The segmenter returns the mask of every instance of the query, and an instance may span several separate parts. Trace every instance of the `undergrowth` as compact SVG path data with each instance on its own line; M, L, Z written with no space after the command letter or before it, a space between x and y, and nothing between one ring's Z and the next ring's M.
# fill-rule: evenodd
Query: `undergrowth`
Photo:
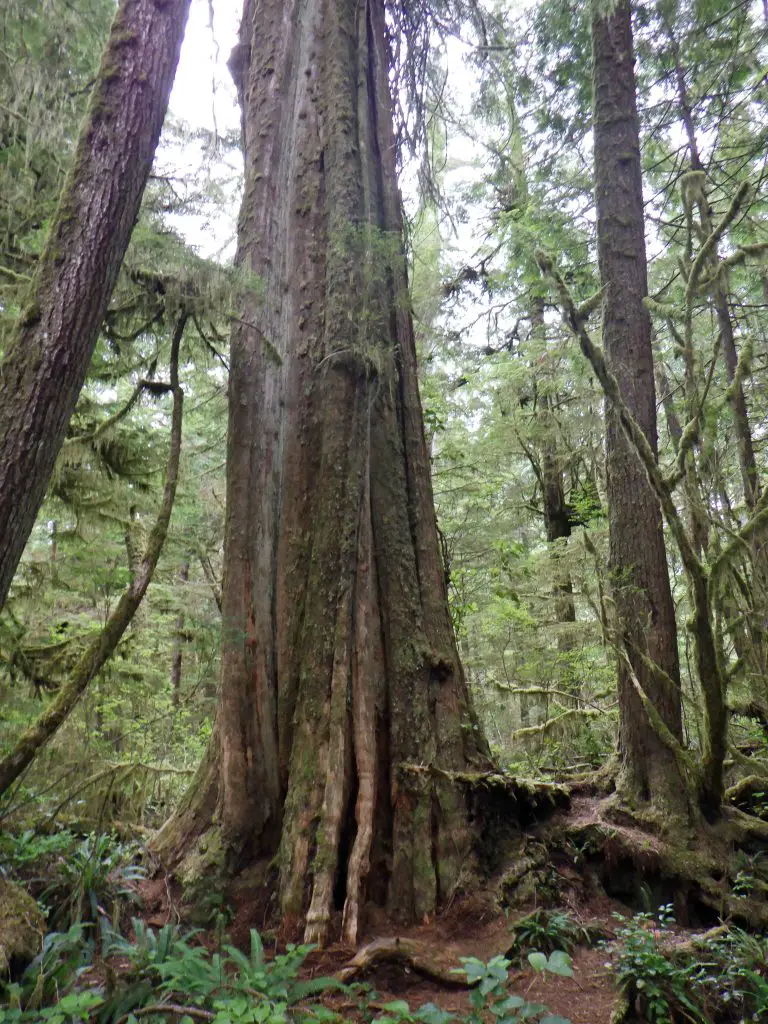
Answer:
M520 958L532 951L541 951L547 953L561 951L571 954L578 945L591 945L595 938L594 929L581 925L567 911L538 908L513 923L509 928L513 938L506 955L512 958Z
M267 959L259 933L251 930L249 955L226 943L216 952L196 943L197 932L182 934L176 926L166 925L157 932L134 918L132 940L113 933L104 944L102 960L94 964L94 945L87 925L75 924L66 932L47 935L42 951L17 982L6 984L2 993L6 1007L0 1010L0 1024L132 1024L178 1020L184 1024L200 1021L216 1024L322 1024L345 1021L344 1015L319 998L342 992L348 1005L357 1006L356 1020L373 1020L373 1024L486 1024L490 1019L505 1024L529 1021L538 1024L571 1024L564 1018L548 1013L547 1008L508 991L508 960L497 956L487 963L471 958L460 968L472 985L470 1013L457 1017L430 1004L413 1011L404 1000L379 1005L362 986L346 986L332 977L303 979L299 973L312 946L288 946L285 952ZM540 953L528 957L535 970L571 975L570 957L557 951L548 957Z
M726 1024L768 1020L768 938L749 934L737 928L731 928L715 935L702 945L680 944L675 941L673 907L665 904L656 914L639 913L629 920L619 917L621 923L612 942L604 945L613 958L605 965L614 972L619 991L625 996L627 1009L635 1011L637 1019L652 1024L676 1024L683 1021L692 1024Z
M251 932L248 955L231 945L221 930L205 933L167 924L156 931L135 916L127 928L123 910L137 901L137 881L145 875L138 862L139 847L102 834L80 837L70 832L39 836L27 831L17 836L0 835L1 871L23 882L44 905L52 928L34 961L10 981L0 982L0 1024L159 1024L165 1022L228 1024L323 1024L354 1019L357 1024L569 1024L544 1006L508 989L508 971L513 962L526 962L534 971L572 977L571 955L577 946L592 944L597 933L562 910L535 909L510 926L512 940L506 955L489 959L464 958L460 969L471 986L467 1013L450 1013L430 1003L414 1010L403 999L382 1003L367 986L345 986L332 977L306 979L305 961L311 946L290 946L278 955L267 958L258 932ZM602 944L631 1020L657 1024L730 1024L768 1020L768 938L732 927L712 933L704 944L680 943L671 905L657 911L620 919L613 941Z
M121 841L108 833L91 833L84 836L65 830L48 835L27 830L19 834L0 833L0 862L3 872L17 878L40 903L54 929L64 931L81 922L100 924L107 920L116 928L128 906L137 904L137 883L146 877L146 872L137 861L142 849L137 843Z

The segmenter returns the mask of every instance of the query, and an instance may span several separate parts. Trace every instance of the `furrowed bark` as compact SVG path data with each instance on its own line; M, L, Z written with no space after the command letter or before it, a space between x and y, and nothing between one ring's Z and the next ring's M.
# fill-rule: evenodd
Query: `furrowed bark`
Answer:
M0 367L0 609L3 604L44 495L85 377L139 208L160 133L179 56L190 0L123 0L118 7L73 161L54 221L27 298Z
M607 369L616 379L627 408L642 431L655 459L657 442L655 396L649 315L643 301L647 294L647 280L639 138L630 4L624 0L606 17L595 9L592 24L594 91L594 121L598 251L603 294L603 334ZM682 739L680 682L674 609L671 597L659 504L613 404L608 403L606 414L606 449L610 542L609 564L612 571L620 641L626 650L633 674L676 742ZM631 803L650 803L679 817L688 814L685 790L674 755L658 735L647 715L622 657L618 665L620 712L619 743L621 766L619 789Z
M178 381L178 363L179 349L187 317L183 314L176 326L173 340L170 367L170 386L173 396L170 443L162 502L155 522L148 538L145 552L136 572L98 637L93 640L72 670L71 676L32 726L23 733L12 750L0 762L0 795L4 794L50 740L72 711L93 679L112 655L138 609L151 581L166 538L176 493L181 447L183 393Z
M476 722L453 638L436 526L416 373L415 347L408 300L389 88L389 56L383 0L248 0L232 66L243 106L246 178L237 260L260 284L247 290L232 339L227 522L223 592L223 657L215 752L206 764L219 766L217 800L208 822L221 830L233 869L258 857L277 861L283 929L323 943L331 935L334 910L343 908L344 938L356 942L366 901L374 900L404 920L421 919L450 897L472 855L466 796L447 774L434 781L401 771L401 765L431 763L449 771L489 762L488 748ZM181 819L164 829L162 851L172 860L183 856L205 812L190 798Z

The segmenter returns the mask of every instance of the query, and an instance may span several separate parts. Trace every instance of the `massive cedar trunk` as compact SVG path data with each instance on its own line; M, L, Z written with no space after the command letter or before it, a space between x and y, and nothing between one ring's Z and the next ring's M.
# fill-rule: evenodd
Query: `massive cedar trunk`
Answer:
M138 211L160 133L179 56L190 0L122 0L117 12L62 197L27 300L0 366L0 609L4 603L14 573L35 520L84 379Z
M616 411L608 402L606 450L610 540L610 565L613 575L619 655L618 679L620 707L619 744L621 763L618 792L630 805L652 804L663 811L681 815L688 813L686 790L673 752L656 732L643 706L638 688L647 695L674 739L682 738L680 685L676 625L666 560L660 508L638 456L621 427ZM594 136L599 268L604 291L603 336L607 366L617 380L626 404L656 454L657 446L655 393L649 317L642 300L648 295L639 138L630 4L624 0L607 17L595 6L592 25L594 72Z
M185 852L193 838L215 821L232 866L278 853L280 909L288 926L305 919L307 940L325 940L335 904L343 905L343 936L354 943L365 899L383 903L401 920L422 919L452 895L471 851L467 804L449 773L487 762L487 746L475 720L452 633L438 541L417 382L415 352L402 250L383 0L246 0L239 44L231 61L242 104L246 175L237 261L253 277L232 337L221 688L213 746L201 770L198 786L160 836L156 848L171 861Z

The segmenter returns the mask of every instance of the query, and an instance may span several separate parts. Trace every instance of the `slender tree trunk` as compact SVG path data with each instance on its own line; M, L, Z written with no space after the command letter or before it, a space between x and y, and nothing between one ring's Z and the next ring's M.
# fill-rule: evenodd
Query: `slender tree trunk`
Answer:
M98 335L139 208L163 122L177 63L190 0L122 0L116 15L67 181L28 297L0 367L0 609L3 605L13 576L41 504L73 410L85 378Z
M247 293L232 338L221 688L213 747L200 772L199 791L165 827L155 846L167 859L177 859L214 816L233 863L278 853L280 907L286 928L304 920L307 940L325 941L335 906L343 909L343 936L354 943L366 899L384 903L400 920L421 920L452 896L472 847L466 800L450 772L488 763L487 747L474 715L452 632L437 532L417 381L414 340L407 293L388 76L390 59L382 0L247 0L238 47L231 62L243 109L246 180L239 227L238 264L256 274L263 287Z
M174 707L178 707L180 703L183 661L183 646L185 642L184 624L185 620L184 609L185 586L189 577L189 556L187 554L178 573L182 596L178 612L176 616L175 625L171 669L171 686L172 702Z
M684 488L690 535L697 558L708 551L709 544L709 524L700 476L694 459L689 456L683 484ZM675 452L678 452L683 435L682 427L673 401L671 388L661 359L656 352L654 369L657 387L660 394L660 401L665 414L667 430Z
M606 451L611 564L619 644L620 758L619 794L633 806L652 803L656 808L676 816L688 815L686 790L674 755L653 727L633 683L633 675L675 739L682 739L680 680L675 617L669 582L659 504L651 489L644 468L621 427L615 409L608 402ZM598 248L601 279L604 287L603 334L606 360L627 405L655 453L657 444L655 393L649 316L642 302L647 294L647 280L639 138L630 4L624 0L606 18L595 8L592 25L594 69L594 123Z
M55 734L74 708L90 684L112 655L139 607L152 578L166 538L176 492L181 446L183 393L178 380L178 354L186 320L184 313L177 324L172 347L169 390L173 395L170 447L167 463L164 491L160 508L137 572L107 620L102 631L87 647L72 670L69 678L32 726L23 733L12 750L0 762L0 797L13 784Z
M761 492L753 441L748 412L742 381L736 378L738 358L734 327L728 301L727 286L723 282L723 275L719 275L712 289L712 301L715 308L721 345L730 386L729 393L737 439L745 503L749 511L753 511ZM673 32L668 26L667 31L676 59L676 79L679 105L688 143L691 171L701 174L703 179L705 172L698 148L693 111L687 91L685 68L681 64L678 44ZM706 239L712 233L713 225L705 184L704 179L697 191L697 204L703 233ZM712 261L716 266L720 260L716 245L712 252Z
M762 490L742 376L738 371L739 356L733 319L729 302L727 273L721 271L716 277L711 289L711 299L715 310L720 344L724 359L729 386L727 392L732 411L745 506L749 516L754 515ZM768 626L768 549L755 536L750 544L753 573L751 600L750 641L745 652L753 700L763 708L763 714L768 714L768 652L765 641L765 631ZM688 142L690 170L702 178L695 192L701 231L705 239L711 235L714 227L707 191L705 170L699 151L694 112L687 89L686 70L682 63L678 41L671 25L665 24L666 30L676 63L676 81L679 107ZM716 243L712 248L710 262L715 270L721 262ZM739 602L726 596L724 604L738 611ZM693 209L687 209L690 232Z

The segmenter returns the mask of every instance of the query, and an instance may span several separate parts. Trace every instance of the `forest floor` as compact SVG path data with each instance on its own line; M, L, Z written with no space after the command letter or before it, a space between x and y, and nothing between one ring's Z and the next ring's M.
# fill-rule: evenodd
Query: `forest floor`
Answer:
M547 1006L552 1013L561 1015L575 1024L609 1024L616 997L616 992L605 949L578 947L573 952L574 977L570 978L534 972L532 968L510 970L510 991ZM460 904L446 915L427 925L398 931L398 937L417 941L443 964L460 967L462 957L473 957L485 961L506 952L510 943L510 919L503 916L488 921L473 921ZM383 1005L392 1000L406 1000L414 1011L426 1003L433 1003L444 1010L464 1016L469 1008L469 990L450 987L423 977L415 971L396 964L385 964L371 970L364 977L377 993L376 1002ZM349 949L331 948L312 954L306 963L313 976L331 975L341 969L350 957ZM583 923L598 924L611 934L617 923L610 915L617 907L612 907L606 916L585 918ZM377 930L376 939L383 933Z
M358 949L395 937L444 975L461 966L463 957L487 961L500 954L514 961L509 973L509 991L540 1004L575 1024L609 1024L619 996L611 963L616 955L610 944L619 928L638 911L637 898L631 906L605 893L607 889L624 895L628 875L643 889L647 902L672 902L676 895L672 880L661 890L651 892L636 865L627 866L620 856L603 867L603 874L585 860L577 864L567 856L554 856L547 863L548 877L543 898L534 890L533 898L518 900L501 913L498 887L458 900L437 918L410 928L396 928L381 910L369 910ZM603 939L572 948L573 977L536 972L523 957L510 954L515 923L540 906L565 912L580 931ZM394 1000L405 1000L413 1012L428 1002L461 1017L469 1008L469 988L429 978L411 964L388 959L356 974L354 980L366 982L376 994L368 994L369 1006L375 1010ZM229 908L233 915L226 929L232 943L247 952L251 928L260 932L268 955L284 948L268 929L271 908L265 904L262 873L257 887L244 875L234 887ZM157 927L176 917L174 905L180 896L162 875L141 885L145 920ZM340 976L357 952L349 947L337 944L310 953L302 967L307 977ZM597 800L591 796L574 798L569 809L556 812L549 822L567 820L572 827L592 825L599 817ZM615 845L622 839L645 852L652 862L656 839L631 827L613 824L612 831ZM675 925L664 929L663 948L678 946L703 933L717 921L711 920L694 929ZM331 994L322 1000L351 1020L363 1020L363 1009L346 995ZM518 852L525 860L541 838L535 829L523 836Z
M488 901L472 898L458 902L436 919L416 927L395 929L383 914L370 916L360 946L395 936L412 948L423 948L425 957L445 971L461 967L461 957L473 957L485 961L507 952L511 942L510 927L534 907L530 905L506 914L490 913ZM531 967L509 969L510 991L547 1006L552 1014L559 1014L575 1024L609 1024L617 993L609 963L610 951L603 947L577 946L573 951L573 978L535 972ZM354 980L367 982L375 994L369 995L375 1009L392 1000L406 1000L413 1011L430 1002L449 1012L464 1015L469 1007L469 989L437 982L402 963L385 962L370 968ZM611 939L619 922L614 914L630 917L633 911L624 905L603 895L580 904L563 906L577 923ZM247 951L250 928L263 929L264 904L245 898L234 903L234 918L226 930L233 944ZM348 965L356 951L337 943L309 954L303 966L307 977L335 976ZM173 895L162 877L142 885L146 921L154 927L169 921ZM343 1012L348 1019L356 1019L356 1004L332 994L325 999L329 1007ZM270 953L269 932L262 932L266 950ZM690 932L680 929L681 942L690 936ZM278 943L271 950L279 952Z

